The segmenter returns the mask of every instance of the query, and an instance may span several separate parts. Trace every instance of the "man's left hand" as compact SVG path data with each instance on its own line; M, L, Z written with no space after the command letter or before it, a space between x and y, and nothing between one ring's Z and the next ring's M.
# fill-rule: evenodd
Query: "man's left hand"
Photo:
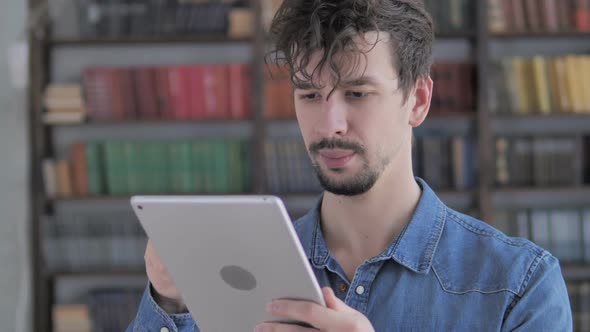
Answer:
M343 332L375 332L369 320L361 313L348 306L337 297L331 288L325 287L322 290L326 304L326 308L313 302L302 301L280 300L275 300L267 306L267 311L276 317L308 323L315 328L309 328L286 324L274 323L263 323L257 326L255 332L302 332L306 331Z

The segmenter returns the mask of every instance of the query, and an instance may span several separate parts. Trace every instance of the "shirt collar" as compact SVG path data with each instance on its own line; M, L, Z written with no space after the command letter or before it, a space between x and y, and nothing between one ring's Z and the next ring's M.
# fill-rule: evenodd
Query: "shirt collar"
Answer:
M370 259L374 261L392 259L408 269L418 273L428 273L444 227L447 209L434 192L421 178L416 178L417 183L422 187L422 193L418 205L410 221L397 239L393 240L387 249L380 255ZM321 196L311 210L295 224L305 252L308 258L317 269L325 267L330 256L329 250L325 242L320 223L320 210L323 196Z

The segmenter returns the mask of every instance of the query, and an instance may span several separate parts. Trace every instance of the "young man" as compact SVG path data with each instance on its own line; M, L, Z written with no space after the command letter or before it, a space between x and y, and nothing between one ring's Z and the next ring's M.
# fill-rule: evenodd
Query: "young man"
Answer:
M527 240L508 237L484 223L446 207L422 179L413 177L411 156L412 129L423 122L428 113L433 86L429 73L432 57L433 25L419 0L286 0L275 17L271 31L277 46L277 57L292 70L297 119L316 172L325 190L323 197L307 215L294 224L319 283L324 287L327 308L304 302L275 301L267 308L275 315L308 323L316 329L261 322L256 331L570 331L572 323L567 292L557 259ZM190 315L182 312L181 298L154 250L149 244L146 253L146 266L151 285L146 292L131 331L197 331Z

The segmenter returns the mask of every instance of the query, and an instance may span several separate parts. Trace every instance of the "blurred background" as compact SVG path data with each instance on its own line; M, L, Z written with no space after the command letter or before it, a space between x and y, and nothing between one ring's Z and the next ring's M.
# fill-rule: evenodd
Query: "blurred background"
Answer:
M303 215L316 200L321 190L313 173L295 120L289 79L283 67L265 65L264 56L271 48L267 36L268 25L281 0L28 0L4 0L0 18L0 81L0 321L5 331L123 331L133 317L146 282L142 259L146 238L127 201L132 194L274 194L283 198L293 219ZM435 62L431 74L435 83L432 107L425 123L416 129L413 155L415 174L426 179L448 206L482 219L510 235L529 238L559 257L568 284L576 331L590 331L590 0L426 0L426 5L436 22Z

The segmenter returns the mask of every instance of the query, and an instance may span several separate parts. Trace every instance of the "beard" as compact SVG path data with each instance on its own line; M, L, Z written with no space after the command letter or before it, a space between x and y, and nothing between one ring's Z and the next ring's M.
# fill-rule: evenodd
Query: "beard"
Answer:
M388 163L387 160L383 160L378 167L372 168L369 164L366 154L366 150L362 145L352 142L348 142L335 139L324 139L319 142L310 145L309 150L312 157L312 164L317 177L323 189L336 195L345 196L355 196L363 194L369 191L374 185ZM352 150L363 162L362 170L352 178L342 181L335 180L323 171L320 165L317 161L317 157L320 149L333 149L335 148ZM339 173L344 172L344 169L331 169L332 172Z

